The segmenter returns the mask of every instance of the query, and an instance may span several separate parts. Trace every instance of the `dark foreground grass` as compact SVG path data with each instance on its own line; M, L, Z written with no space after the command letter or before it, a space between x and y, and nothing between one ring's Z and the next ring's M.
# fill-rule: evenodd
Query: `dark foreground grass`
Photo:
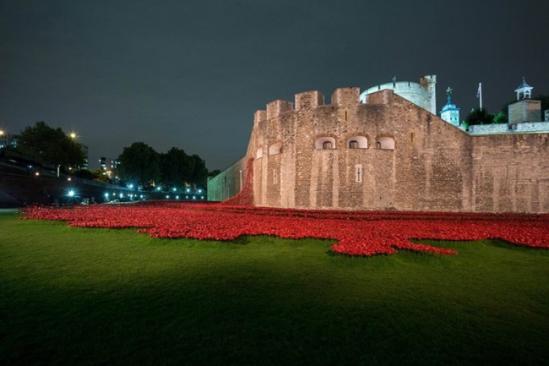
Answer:
M61 223L25 221L11 215L0 215L0 364L279 364L441 364L543 364L549 361L549 251L513 247L500 242L440 242L436 245L459 249L459 256L447 257L403 252L397 255L368 258L353 258L329 254L329 241L309 240L290 241L266 237L243 238L232 243L153 239L130 230L76 229Z

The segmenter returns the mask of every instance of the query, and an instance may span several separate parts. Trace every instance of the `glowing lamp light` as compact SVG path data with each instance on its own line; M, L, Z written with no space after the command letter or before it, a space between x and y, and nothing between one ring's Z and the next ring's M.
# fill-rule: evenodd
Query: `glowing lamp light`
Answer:
M122 194L121 192L119 195L120 198L123 198L124 196L123 192Z
M202 189L198 189L198 192L199 194L202 193Z
M129 189L133 189L134 187L134 185L132 184L128 184L128 186L127 186Z
M184 197L186 198L184 199L187 199L188 201L189 197L188 195Z
M39 172L35 172L34 175L36 176L40 176L40 173Z
M166 195L165 198L168 199L171 197L168 195Z
M192 196L192 199L195 200L196 200L196 196Z
M176 200L179 200L179 195L176 195L175 199L176 197Z
M0 129L0 137L3 137L5 135L5 131Z
M174 192L178 191L177 190L176 187L173 187L172 190Z
M72 179L73 178L69 177L68 176L67 181L72 181Z
M71 132L70 131L69 136L71 139L75 139L77 138L77 134L75 132Z
M106 192L105 191L104 196L107 200L109 198L109 194L110 193Z
M70 197L74 197L76 193L74 189L70 189L67 193L67 196Z
M188 193L190 193L190 188L187 188L186 191Z
M155 189L158 191L161 191L161 186L159 186Z

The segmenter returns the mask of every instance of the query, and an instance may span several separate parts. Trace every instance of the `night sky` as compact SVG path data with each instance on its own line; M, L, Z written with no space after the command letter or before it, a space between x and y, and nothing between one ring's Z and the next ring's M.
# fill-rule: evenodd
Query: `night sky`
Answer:
M99 156L114 158L131 142L142 140L162 152L175 145L205 158L209 169L222 168L243 156L251 129L253 113L275 98L293 100L293 93L314 89L322 90L327 100L335 87L358 86L363 89L392 79L417 81L424 74L438 74L438 107L443 106L445 87L450 86L455 90L455 100L465 113L477 105L476 92L478 82L483 81L485 105L490 112L497 112L504 103L514 98L513 91L524 75L536 93L549 94L549 0L497 1L432 1L335 1L228 1L52 1L0 0L0 127L14 134L29 124L42 120L68 131L74 129L89 148L91 167L97 166Z

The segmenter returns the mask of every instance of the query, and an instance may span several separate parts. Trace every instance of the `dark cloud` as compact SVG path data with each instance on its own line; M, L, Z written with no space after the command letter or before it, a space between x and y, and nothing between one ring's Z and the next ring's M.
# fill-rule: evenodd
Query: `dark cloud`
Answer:
M222 168L243 155L251 127L253 112L275 98L292 99L295 92L319 88L327 97L335 87L352 85L364 88L388 80L395 74L400 80L417 80L422 74L437 73L439 80L439 105L443 100L443 91L449 84L454 88L456 101L465 112L475 105L476 84L483 80L485 87L485 102L489 110L496 111L513 96L513 90L524 74L538 92L549 93L548 54L549 4L546 0L504 1L291 1L0 1L0 126L14 132L38 120L78 131L83 142L89 146L92 163L100 156L116 157L124 146L134 141L145 141L161 152L174 145L207 158L208 168Z

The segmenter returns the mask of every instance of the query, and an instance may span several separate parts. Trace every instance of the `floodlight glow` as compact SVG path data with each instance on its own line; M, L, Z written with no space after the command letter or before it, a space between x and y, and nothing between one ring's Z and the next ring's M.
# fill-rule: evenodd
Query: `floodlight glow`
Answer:
M105 192L104 195L107 200L109 197L109 193L107 192Z
M186 191L188 193L190 193L190 188L187 188Z
M161 191L161 186L159 186L155 189L158 191Z
M67 192L67 196L70 197L74 197L76 193L75 190L71 189Z
M74 132L70 132L69 136L71 139L75 139L77 138L77 134Z
M168 195L166 195L165 198L168 199L171 197Z
M127 186L129 189L133 189L134 187L134 185L132 184L128 184L128 186Z
M174 192L178 191L177 190L176 187L173 187L172 190Z
M122 194L121 192L119 195L120 198L123 198L124 196L123 192Z
M176 197L176 200L179 200L179 195L176 195L175 199Z
M198 189L198 193L202 193L202 189Z

